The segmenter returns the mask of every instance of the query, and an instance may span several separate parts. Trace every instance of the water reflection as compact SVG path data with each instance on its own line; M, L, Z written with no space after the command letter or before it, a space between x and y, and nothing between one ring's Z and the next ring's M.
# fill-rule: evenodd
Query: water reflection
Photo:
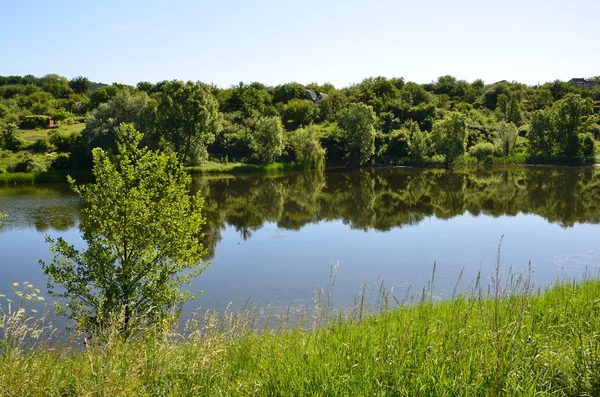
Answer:
M8 231L33 228L39 232L44 232L49 230L64 231L72 229L79 223L81 210L83 203L70 189L67 185L54 184L50 185L22 186L6 187L0 188L0 212L9 214L0 230L0 233Z
M204 208L206 219L206 244L211 254L221 238L220 232L228 225L234 226L243 239L248 239L266 223L275 223L280 229L299 230L308 224L324 221L341 220L353 229L385 231L400 227L416 225L424 219L434 216L440 219L448 219L467 213L474 215L484 214L496 217L521 213L538 215L565 228L571 227L576 223L600 223L600 171L594 168L532 168L516 167L483 169L450 172L438 169L367 169L350 172L310 172L271 176L250 175L238 176L195 176L192 189L202 191L206 198ZM37 185L33 186L0 188L0 211L10 214L0 232L24 228L33 228L42 233L48 230L66 231L78 225L82 201L65 185Z
M208 220L207 230L208 246L213 247L220 239L220 232L227 224L235 227L243 239L247 239L267 222L276 224L281 229L298 230L308 224L341 219L353 229L384 231L414 225L429 217L448 219L468 213L476 216L482 214L498 217L503 215L514 216L521 213L538 215L565 228L571 227L576 223L598 223L600 219L600 188L600 171L589 168L520 168L497 168L450 172L437 169L368 169L351 172L300 173L274 177L250 176L207 176L194 178L194 190L200 189L206 197L205 214Z

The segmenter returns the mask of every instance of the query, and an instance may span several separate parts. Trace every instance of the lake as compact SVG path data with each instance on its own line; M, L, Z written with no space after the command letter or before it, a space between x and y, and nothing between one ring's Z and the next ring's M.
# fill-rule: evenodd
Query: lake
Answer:
M600 262L600 170L593 168L515 167L448 172L440 169L374 168L355 171L304 172L279 175L211 175L194 177L193 190L200 190L206 198L204 212L207 219L205 245L208 249L211 266L190 285L190 291L204 290L204 295L186 306L187 313L198 308L223 308L232 300L238 308L248 301L273 311L312 306L316 291L328 288L331 266L339 263L332 292L335 306L347 306L360 299L363 288L367 297L376 297L382 282L389 293L399 300L412 293L418 294L431 280L434 262L436 266L432 295L437 298L451 297L455 288L468 289L479 273L486 286L493 275L497 250L502 237L501 263L505 278L509 271L525 274L531 260L532 282L540 288L560 279L580 278L596 271ZM65 185L0 187L0 211L9 214L0 230L0 293L8 293L13 282L29 281L46 293L46 278L36 260L51 258L45 236L61 236L78 247L83 247L78 228L82 203Z

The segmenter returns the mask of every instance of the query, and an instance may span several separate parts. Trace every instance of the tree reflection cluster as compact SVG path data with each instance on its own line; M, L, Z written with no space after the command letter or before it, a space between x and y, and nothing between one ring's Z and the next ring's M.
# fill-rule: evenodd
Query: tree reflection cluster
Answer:
M214 247L220 239L220 232L228 225L234 226L245 240L267 222L276 224L280 229L297 230L308 224L324 221L341 220L353 229L387 231L393 228L416 225L428 217L448 219L468 213L477 216L482 214L495 217L516 215L520 213L537 215L566 228L578 223L600 223L600 171L591 168L511 167L507 168L481 168L476 170L448 171L439 169L373 168L347 172L308 172L266 177L253 175L232 177L205 176L194 179L194 188L203 191L206 198L204 210L207 221L207 246Z
M205 197L204 214L208 221L205 227L205 244L211 257L226 225L233 226L245 240L266 223L275 223L280 229L299 230L306 225L326 221L341 220L353 229L387 231L393 228L416 225L430 217L448 219L465 214L494 216L515 216L520 213L538 215L565 228L580 223L600 223L600 171L593 168L523 167L494 168L450 171L435 169L389 168L372 168L353 171L320 171L273 175L206 175L194 177L193 189L202 191ZM0 210L10 214L1 230L5 231L17 227L34 227L41 232L51 229L62 231L75 227L79 222L81 201L64 186L36 186L15 188L0 188Z

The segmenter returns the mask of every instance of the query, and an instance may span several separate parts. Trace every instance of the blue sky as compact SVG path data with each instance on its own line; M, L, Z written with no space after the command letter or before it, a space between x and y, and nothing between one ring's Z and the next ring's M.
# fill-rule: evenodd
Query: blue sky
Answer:
M533 84L560 79L600 75L600 45L597 24L600 13L600 2L596 0L507 0L502 2L481 0L414 0L410 1L374 0L365 1L311 0L294 1L274 0L196 0L124 0L78 1L56 0L0 0L2 19L0 26L0 75L42 75L56 73L70 78L82 75L93 81L134 84L140 81L154 82L166 79L198 80L224 87L241 82L259 81L271 85L294 81L301 83L330 82L341 88L370 76L400 77L421 83L429 82L447 74L470 81L480 78L489 83L504 79Z

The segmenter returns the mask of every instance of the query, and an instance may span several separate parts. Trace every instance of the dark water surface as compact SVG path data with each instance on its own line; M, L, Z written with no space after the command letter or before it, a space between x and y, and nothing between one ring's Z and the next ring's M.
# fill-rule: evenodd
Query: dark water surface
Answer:
M519 272L525 271L531 259L534 285L545 286L558 279L582 277L586 271L595 272L600 261L600 171L592 168L551 168L543 167L476 170L455 172L412 169L370 169L353 172L314 172L287 174L282 176L195 176L193 188L201 190L206 197L204 212L208 221L205 245L209 248L211 267L191 284L191 291L204 290L204 294L187 307L187 312L200 306L206 308L225 307L231 300L242 306L248 298L254 303L274 310L310 306L316 290L326 288L332 264L339 263L334 290L334 302L341 307L359 299L363 284L367 293L376 295L381 282L401 300L408 288L417 293L431 279L433 264L437 263L433 296L450 297L464 268L460 288L467 288L481 270L485 284L493 276L496 252L502 235L502 265L506 273L510 267ZM28 281L45 292L46 279L35 259L51 258L45 236L62 236L79 247L83 246L78 230L81 202L65 185L38 185L23 187L0 187L0 211L10 215L0 227L0 293L9 293L12 282Z

